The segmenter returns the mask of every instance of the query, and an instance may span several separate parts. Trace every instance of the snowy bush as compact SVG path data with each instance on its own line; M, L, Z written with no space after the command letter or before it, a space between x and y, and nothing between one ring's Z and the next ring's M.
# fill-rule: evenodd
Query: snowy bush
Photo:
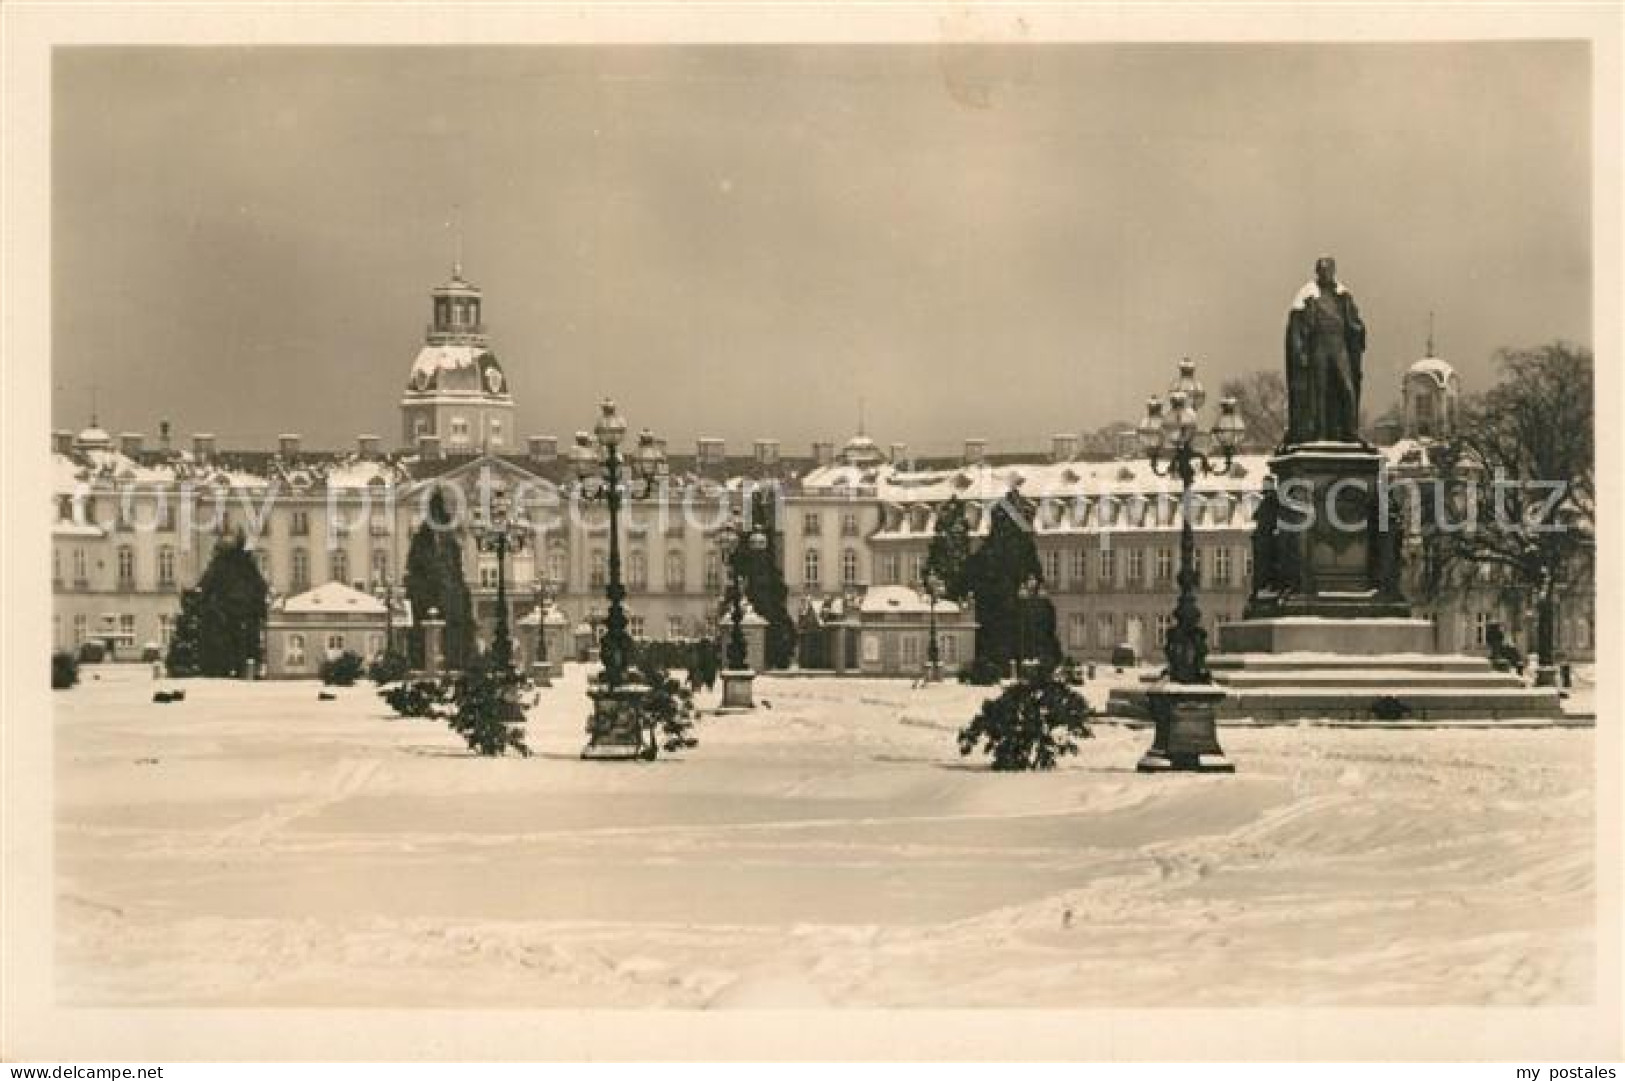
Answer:
M51 659L51 685L53 689L69 689L78 683L78 661L72 651L53 651Z
M363 672L363 663L361 657L354 652L347 650L334 657L324 660L319 667L318 674L324 684L349 687L353 685Z
M642 722L646 742L644 757L653 760L661 750L671 753L696 747L698 742L693 734L694 712L692 691L662 669L644 666L637 671L637 679L651 688L644 700Z
M106 651L104 644L98 641L90 640L80 644L78 654L78 661L82 663L100 663L105 659Z
M377 685L393 683L405 679L410 671L410 663L407 657L390 649L368 666L368 678Z
M411 718L431 718L439 715L439 707L450 694L450 687L435 680L419 680L400 683L380 689L379 694L398 715Z
M988 658L978 658L960 666L957 673L958 681L963 684L981 686L990 686L998 684L1004 676L1005 670L1004 666Z
M516 682L498 671L492 671L482 659L468 666L450 681L449 706L444 713L450 727L463 738L471 750L486 756L499 756L511 749L524 757L530 754L521 728L502 719L501 711L517 689Z
M974 720L957 735L961 754L968 755L980 745L993 758L992 767L998 771L1053 770L1059 756L1077 753L1077 740L1093 736L1086 722L1090 711L1084 698L1052 674L1015 682L995 698L987 700Z

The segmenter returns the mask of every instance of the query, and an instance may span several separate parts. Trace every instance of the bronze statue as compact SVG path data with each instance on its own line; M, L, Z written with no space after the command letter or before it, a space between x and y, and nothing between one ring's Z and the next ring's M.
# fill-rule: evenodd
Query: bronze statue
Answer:
M1335 259L1324 255L1315 263L1315 279L1303 287L1293 301L1286 330L1286 380L1288 391L1288 425L1283 447L1318 441L1363 443L1358 431L1362 357L1365 349L1366 329L1352 296L1337 279Z

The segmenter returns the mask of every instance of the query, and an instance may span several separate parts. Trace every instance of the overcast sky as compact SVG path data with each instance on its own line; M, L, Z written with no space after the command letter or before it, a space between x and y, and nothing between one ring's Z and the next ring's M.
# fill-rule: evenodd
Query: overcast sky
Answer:
M852 434L863 398L871 435L930 453L978 435L1010 448L1136 416L1189 353L1211 387L1230 374L1280 366L1285 308L1323 250L1334 254L1370 325L1365 405L1375 413L1397 396L1397 374L1424 351L1429 310L1437 311L1439 349L1474 390L1492 379L1494 349L1564 338L1591 344L1589 57L1584 44L1363 46L1036 46L973 53L928 47L59 49L54 86L54 424L80 427L96 387L105 428L216 432L225 447L270 446L279 431L300 431L309 446L348 446L359 431L399 437L397 403L429 314L428 290L448 276L459 231L465 275L486 290L486 320L517 399L520 431L565 435L589 424L602 394L682 446L700 435L782 438L788 451Z

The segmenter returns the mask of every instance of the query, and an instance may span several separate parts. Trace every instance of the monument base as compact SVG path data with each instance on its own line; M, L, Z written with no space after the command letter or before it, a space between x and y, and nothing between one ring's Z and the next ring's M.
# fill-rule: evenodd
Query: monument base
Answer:
M745 711L754 709L753 691L754 671L749 669L725 670L720 673L722 684L722 694L721 709Z
M652 757L653 746L646 740L642 721L644 700L650 691L647 686L633 683L610 687L596 687L588 692L594 709L587 723L588 743L581 753L583 759L627 760Z
M1146 692L1150 710L1155 721L1154 745L1138 761L1137 771L1142 773L1181 772L1234 773L1234 766L1224 754L1217 739L1216 726L1218 707L1228 692L1222 687L1210 684L1174 684L1163 681Z

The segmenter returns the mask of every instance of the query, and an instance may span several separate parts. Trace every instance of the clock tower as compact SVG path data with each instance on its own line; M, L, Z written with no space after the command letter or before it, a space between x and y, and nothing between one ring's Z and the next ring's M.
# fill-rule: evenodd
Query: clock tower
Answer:
M502 452L514 447L513 403L505 372L491 350L482 315L482 290L463 279L459 264L448 281L432 290L432 320L426 330L425 343L413 363L401 403L403 444L412 449L422 435L436 435L445 453Z

